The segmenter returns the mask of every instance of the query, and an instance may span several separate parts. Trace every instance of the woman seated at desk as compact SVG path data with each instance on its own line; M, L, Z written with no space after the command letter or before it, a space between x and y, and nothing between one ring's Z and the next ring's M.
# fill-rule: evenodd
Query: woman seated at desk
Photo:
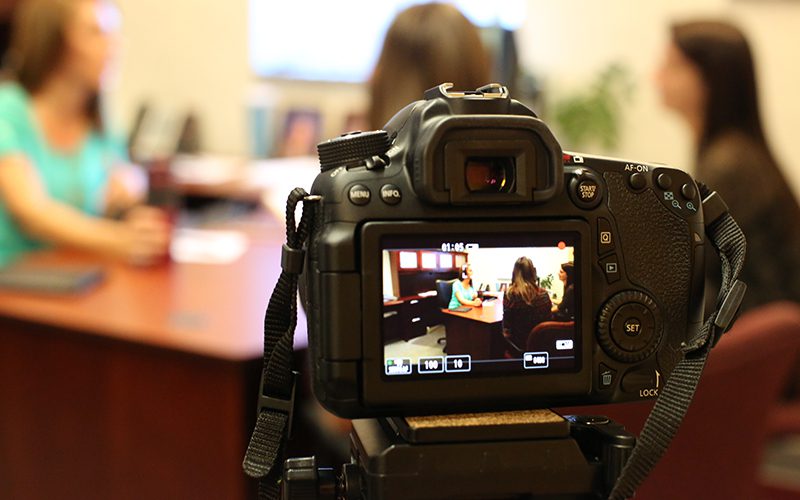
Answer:
M537 272L531 260L526 257L521 257L515 262L512 274L512 281L503 299L503 334L517 347L524 350L526 345L528 336L532 329L541 322L549 320L551 316L552 303L547 290L538 286Z
M460 280L456 280L453 284L453 288L450 302L448 306L449 309L454 309L465 306L478 307L482 305L481 301L478 297L476 291L472 285L472 278L473 272L470 264L464 264L461 269Z
M50 244L77 248L124 259L137 264L146 264L165 256L169 241L168 223L160 210L134 206L147 191L144 176L128 164L123 143L112 139L103 123L99 98L113 45L114 30L118 13L113 5L103 0L27 0L19 6L7 67L12 80L0 83L0 266L27 252ZM127 212L127 216L120 222L101 217Z
M559 278L562 282L564 287L564 291L561 302L557 305L553 306L553 319L556 321L573 321L575 313L574 308L574 266L573 262L567 262L562 264L559 273Z

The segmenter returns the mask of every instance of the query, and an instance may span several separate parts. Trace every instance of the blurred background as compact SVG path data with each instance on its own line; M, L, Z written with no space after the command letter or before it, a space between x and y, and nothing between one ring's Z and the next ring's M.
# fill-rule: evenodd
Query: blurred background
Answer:
M378 128L393 111L392 94L410 89L397 76L422 69L383 46L396 15L422 2L353 0L272 2L267 0L0 0L0 49L6 51L0 88L0 498L28 499L255 498L255 482L242 475L241 462L253 425L263 346L263 313L278 274L286 194L295 186L309 187L317 172L316 143L347 131ZM714 180L747 232L750 294L743 319L714 352L695 407L672 453L639 498L800 498L800 278L800 163L793 149L800 138L800 0L562 0L450 1L463 15L426 30L398 30L397 36L420 37L423 50L455 62L454 81L504 82L513 97L532 107L553 130L563 149L668 164ZM674 23L706 19L726 21L738 26L752 50L765 143L740 141L727 150L736 158L757 150L762 155L738 170L704 170L704 145L686 106L698 88L698 67L675 53ZM14 51L15 15L29 1L49 10L81 4L84 25L69 25L65 54L39 87L19 86L20 51ZM328 466L347 459L349 422L333 417L312 400L308 379L302 379L291 454L317 454ZM102 164L91 167L106 183L58 179L49 161L77 172L86 161L79 147L87 137L100 142ZM298 367L308 361L305 319L301 310L295 344ZM83 107L71 119L60 104L78 94L102 108ZM16 29L19 46L42 47L43 33ZM87 201L115 190L129 191L102 210ZM421 90L451 77L439 77L398 100L421 98ZM102 58L102 79L82 62ZM630 407L614 418L644 418ZM115 56L89 54L99 43ZM107 172L122 173L118 184L102 176ZM40 15L28 15L25 26L35 26ZM23 131L40 142L19 140ZM65 194L52 186L70 185Z
M293 3L279 10L264 0L235 0L222 4L208 0L135 1L121 0L123 47L118 81L110 93L110 105L120 124L131 124L141 103L148 102L165 114L195 113L201 124L204 151L237 155L257 153L278 154L287 111L298 109L318 111L321 119L320 137L327 138L345 131L350 116L365 112L368 104L366 81L379 52L385 30L395 13L412 2L343 1L332 3ZM800 4L790 1L722 0L636 2L623 0L601 2L570 0L563 2L529 1L457 2L471 20L484 28L485 39L495 44L492 51L496 59L517 56L517 81L505 81L517 97L531 104L552 126L557 105L590 92L611 66L622 69L626 91L617 110L619 129L613 145L603 145L601 131L580 143L571 143L560 130L556 132L564 147L666 163L691 170L694 162L690 135L679 119L662 106L652 80L669 37L668 24L685 19L713 17L736 21L748 35L755 56L765 129L777 156L783 159L795 192L800 192L800 176L792 175L800 166L790 160L800 125L800 69L793 52L799 41L795 27L800 21ZM253 109L268 108L265 128L269 138L253 137L260 125L252 113ZM503 46L501 30L512 31L512 42ZM495 79L508 74L510 64L493 75ZM267 147L255 145L255 139L266 141ZM539 101L530 98L540 92Z

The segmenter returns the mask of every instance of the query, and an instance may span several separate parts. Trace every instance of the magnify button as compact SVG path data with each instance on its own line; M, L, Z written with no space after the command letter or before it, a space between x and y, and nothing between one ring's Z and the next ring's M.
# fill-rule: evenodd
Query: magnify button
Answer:
M672 202L672 206L679 209L681 208L680 204L677 200L673 200Z
M688 209L694 211L696 211L696 209L693 204L692 202L687 202L686 207Z

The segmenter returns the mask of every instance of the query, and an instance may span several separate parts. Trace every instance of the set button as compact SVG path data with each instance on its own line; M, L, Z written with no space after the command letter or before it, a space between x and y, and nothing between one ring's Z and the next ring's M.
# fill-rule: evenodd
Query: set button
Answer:
M653 313L645 305L635 302L631 302L620 307L612 318L610 328L611 332L611 336L616 345L626 351L631 352L638 352L646 348L653 338L655 330L655 319Z
M604 351L616 360L628 363L633 363L641 361L652 355L656 350L661 340L662 332L659 309L652 298L642 292L630 290L618 293L614 296L602 307L598 320L598 340Z

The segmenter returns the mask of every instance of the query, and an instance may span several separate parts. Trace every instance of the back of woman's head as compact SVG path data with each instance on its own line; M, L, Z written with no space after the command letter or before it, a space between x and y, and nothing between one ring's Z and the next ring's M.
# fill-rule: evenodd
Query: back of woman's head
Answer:
M703 133L700 139L701 149L721 133L730 130L742 132L766 146L760 119L755 72L751 49L743 33L734 25L719 21L693 21L674 24L672 28L672 40L675 45L699 70L705 84L706 96Z
M531 303L539 292L537 272L535 267L532 262L528 257L520 257L515 262L512 273L512 281L508 291L509 298L513 299L520 300L526 303Z
M379 129L401 108L413 101L421 99L424 91L444 82L453 82L456 89L475 89L489 82L490 76L489 58L476 27L453 5L439 3L432 3L412 6L398 14L386 33L382 50L370 81L371 102L368 116L370 128Z

